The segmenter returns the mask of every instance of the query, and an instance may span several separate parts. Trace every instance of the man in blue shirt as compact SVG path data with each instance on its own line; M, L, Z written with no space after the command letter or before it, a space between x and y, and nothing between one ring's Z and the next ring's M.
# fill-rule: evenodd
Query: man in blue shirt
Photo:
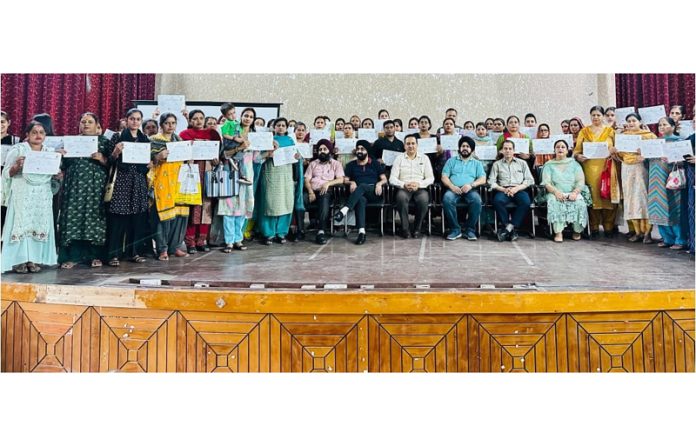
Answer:
M475 228L481 212L482 204L481 198L475 188L486 183L486 178L482 163L477 159L472 157L475 147L475 141L467 136L462 136L458 142L459 150L458 156L449 159L443 168L441 180L444 187L448 189L445 193L443 199L443 207L446 218L451 231L447 236L447 240L456 240L462 236L462 231L457 216L457 210L456 206L460 199L464 200L467 205L467 212L468 216L465 225L464 236L469 240L477 240Z
M376 160L368 157L369 142L365 140L359 140L356 144L355 153L357 160L352 161L346 165L344 183L349 186L351 194L345 206L335 213L334 219L341 222L350 209L355 209L358 237L355 243L360 246L366 242L365 221L366 206L368 202L383 202L383 186L388 182L384 172L384 166Z

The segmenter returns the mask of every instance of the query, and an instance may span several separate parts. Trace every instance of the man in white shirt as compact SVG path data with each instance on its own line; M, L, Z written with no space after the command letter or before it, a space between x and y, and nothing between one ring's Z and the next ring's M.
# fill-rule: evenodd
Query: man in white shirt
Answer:
M395 205L399 213L401 222L401 230L399 235L403 238L409 238L408 204L412 199L415 204L416 212L412 234L413 238L420 238L422 222L426 214L430 197L427 187L434 182L432 166L428 157L418 153L418 138L414 135L409 135L404 138L405 153L398 156L394 161L388 182L398 188L395 198Z

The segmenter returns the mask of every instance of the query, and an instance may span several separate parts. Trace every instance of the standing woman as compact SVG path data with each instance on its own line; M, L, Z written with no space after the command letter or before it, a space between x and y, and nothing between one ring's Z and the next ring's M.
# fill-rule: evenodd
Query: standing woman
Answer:
M112 142L98 133L99 120L95 113L87 112L80 117L79 134L85 136L98 136L98 150L89 158L63 158L64 176L63 192L59 222L59 261L63 269L72 269L77 263L90 262L91 267L102 267L101 258L105 256L104 247L106 240L106 210L103 200L108 172L108 159L113 149Z
M572 133L574 145L577 143L577 139L580 131L584 128L584 126L580 118L579 117L576 117L572 118L568 121L569 125L569 131L571 135Z
M695 250L694 241L694 233L696 226L694 218L695 198L695 193L694 168L696 161L696 156L694 156L695 142L696 134L692 134L686 139L690 142L692 149L692 154L685 157L685 167L687 184L682 196L682 228L686 224L688 231L684 230L687 235L687 249L693 260ZM696 124L696 105L693 110L694 121Z
M350 117L350 122L353 126L354 130L356 130L360 128L361 121L359 117L360 116L354 115Z
M25 156L30 151L52 151L43 145L46 135L43 125L37 121L31 121L26 130L26 142L14 145L7 155L6 166L2 174L3 182L3 200L7 207L7 221L2 234L3 245L2 250L1 272L12 271L22 274L39 272L41 268L36 264L55 265L57 261L54 226L52 207L51 175L43 174L26 174L22 173Z
M185 238L185 242L188 254L194 254L198 251L206 252L210 251L207 242L208 235L213 215L213 200L203 195L201 205L192 206ZM205 115L203 111L199 110L194 110L189 113L189 127L180 133L181 139L187 141L194 141L198 140L209 141L220 141L221 137L215 129L209 128L205 128L204 124L205 120ZM201 184L199 190L203 190L205 179L205 172L212 170L213 163L208 160L200 160L193 163L198 166Z
M563 134L569 134L570 132L569 126L569 122L568 120L564 120L560 122L561 129Z
M668 163L664 160L656 158L648 160L649 167L648 180L648 211L650 224L657 225L662 241L656 246L661 247L668 247L674 250L682 250L686 242L681 223L681 205L682 191L666 189L666 184L674 163ZM658 130L661 138L668 143L679 140L679 136L675 135L677 125L672 118L664 117L658 120Z
M225 151L225 157L230 156L234 157L242 171L248 172L247 179L251 181L254 187L240 186L238 195L230 197L222 197L218 199L217 215L223 216L223 228L226 247L222 251L229 254L234 250L244 251L248 248L243 245L245 224L252 217L254 210L254 192L257 181L254 181L256 172L253 167L253 160L254 154L250 147L248 136L250 132L255 132L254 122L256 117L255 110L251 108L245 108L241 114L240 124L237 128L237 138L241 138L242 142L235 148ZM229 163L228 159L222 162Z
M547 123L543 123L538 125L536 137L538 139L550 139L550 127ZM555 158L555 154L539 154L535 156L535 166L542 166L548 161Z
M604 120L606 125L616 131L616 120L615 113L616 107L611 106L613 107L610 107L606 108L604 115Z
M638 153L619 152L619 157L622 161L621 175L624 198L624 218L628 223L633 225L634 235L627 240L631 242L638 242L642 240L645 244L653 243L651 232L652 227L649 221L648 206L648 173L645 166L643 157ZM629 135L640 135L642 140L655 139L656 135L649 131L641 128L641 116L637 113L631 113L626 117L627 127L622 134Z
M374 121L370 118L367 118L363 119L361 124L361 128L368 129L374 129Z
M9 134L9 127L11 123L9 116L6 112L0 110L0 130L2 139L1 144L5 146L12 146L20 142L20 139L16 136ZM4 228L4 224L7 208L3 202L1 209L0 223ZM4 162L1 168L0 166L0 174L4 168Z
M447 160L445 152L440 144L439 138L434 134L429 133L432 126L429 116L423 114L418 120L418 129L419 127L418 139L427 138L437 138L437 153L430 153L426 154L430 161L435 180L435 182L440 182L442 171Z
M339 148L334 147L334 153L336 158L341 164L343 168L350 162L355 159L354 153L342 154L337 153ZM344 123L343 129L344 137L347 139L352 139L356 137L354 131L355 130L353 126L350 122Z
M294 141L287 134L287 119L280 117L275 122L274 150L262 153L265 160L258 187L258 228L261 233L264 245L270 245L275 241L281 244L286 243L286 238L291 221L294 202L294 190L292 164L275 166L272 156L276 149L294 145Z
M582 164L586 182L589 187L592 199L592 207L589 211L589 222L592 239L599 235L599 226L602 225L605 237L613 238L618 206L621 199L621 192L619 182L619 168L617 154L614 144L615 131L609 126L604 124L603 119L605 112L601 106L593 106L590 111L591 125L582 129L579 133L573 154L576 160ZM606 142L609 148L610 156L606 159L589 159L583 155L583 146L584 142ZM611 196L607 199L602 199L600 187L601 176L608 163L611 170Z
M153 175L154 202L155 208L151 212L153 227L156 231L155 236L155 242L158 259L164 261L169 260L169 255L180 257L188 256L185 250L184 240L189 214L189 206L178 204L177 200L181 185L179 181L179 172L182 167L183 162L167 162L168 151L165 143L182 141L180 137L176 135L177 119L173 113L164 113L159 117L160 132L150 138L151 142L151 151L154 167L152 171ZM198 168L194 164L193 168Z
M529 139L529 137L519 131L520 125L519 117L512 115L506 119L506 129L498 139L496 143L499 153L505 140L512 138L520 138ZM516 153L515 156L524 160L530 165L530 171L533 166L534 157L532 152L533 150L530 140L530 153Z
M121 133L114 135L115 146L109 158L110 165L115 166L116 175L112 198L107 207L107 223L109 227L108 250L109 265L116 267L120 265L119 258L123 253L136 263L144 263L146 260L144 256L146 252L151 252L151 240L152 236L148 218L148 191L147 174L150 165L125 163L122 160L123 142L150 143L149 139L140 129L143 116L141 111L136 108L131 108L126 115L127 126Z
M415 117L413 117L409 119L408 124L408 128L411 129L418 129L419 127L419 119Z

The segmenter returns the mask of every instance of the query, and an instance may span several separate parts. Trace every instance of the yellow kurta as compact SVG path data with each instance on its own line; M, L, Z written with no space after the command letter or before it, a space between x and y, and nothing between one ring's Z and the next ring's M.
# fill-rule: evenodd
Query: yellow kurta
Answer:
M178 179L179 171L183 163L181 162L163 162L157 164L151 171L153 179L152 186L154 190L155 204L160 221L166 221L179 216L188 217L189 213L189 207L180 205L176 201L180 185ZM170 140L166 139L162 134L156 134L151 139L153 146L153 153L155 154L164 149L166 142L178 141L178 138Z
M602 199L600 192L600 184L601 174L605 167L606 160L598 159L588 159L582 165L587 185L590 189L593 202L593 209L613 209L620 201L621 197L618 173L616 162L612 161L611 176L611 199ZM614 147L614 140L615 134L614 130L609 127L605 126L599 135L594 134L589 126L584 128L579 132L573 153L575 155L583 153L583 142L607 142L609 147Z
M636 233L647 234L650 230L647 195L648 195L648 173L639 154L627 152L619 152L619 157L623 160L622 173L622 177L624 201L624 218L628 221L635 220L639 221L638 226L634 223L634 229ZM649 131L640 129L641 130L624 130L623 135L640 135L642 140L655 139L656 135Z

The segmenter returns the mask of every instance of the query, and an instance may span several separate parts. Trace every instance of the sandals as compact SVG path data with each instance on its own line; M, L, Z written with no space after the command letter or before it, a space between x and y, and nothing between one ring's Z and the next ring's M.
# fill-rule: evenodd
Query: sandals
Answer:
M190 255L186 252L180 249L176 249L174 255L177 257L189 257Z
M662 241L656 244L658 245L655 246L662 248L668 248L671 246Z
M27 274L28 272L27 265L25 264L19 264L21 265L12 268L13 272L17 273L18 274Z
M222 252L227 254L232 253L233 250L233 246L229 246L229 245L222 249Z
M683 245L675 244L670 247L671 250L680 250L684 249L684 247Z
M582 235L579 233L573 233L572 238L574 241L578 241L581 240Z
M163 261L168 261L169 259L168 253L167 252L163 252L158 256L158 260Z
M239 243L234 243L233 248L235 250L243 251L247 250L247 247L238 242Z
M77 263L71 262L65 262L61 264L61 269L72 269L76 264Z
M103 265L101 260L99 259L93 259L90 266L93 268L102 267Z
M30 262L26 264L28 270L32 273L37 273L41 271L41 268L33 263Z
M135 263L144 263L146 262L146 258L138 255L135 255L131 260Z
M112 258L108 263L109 266L116 267L120 266L120 262L118 258Z
M557 243L563 243L563 238L561 234L560 240L556 235L553 240L553 241Z

